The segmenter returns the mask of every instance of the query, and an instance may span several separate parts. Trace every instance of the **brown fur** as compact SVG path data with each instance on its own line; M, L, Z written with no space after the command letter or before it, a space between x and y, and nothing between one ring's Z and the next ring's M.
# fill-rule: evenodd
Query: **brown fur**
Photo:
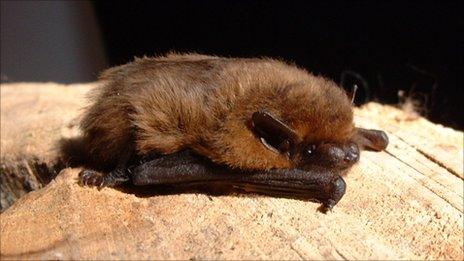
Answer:
M170 54L164 57L136 59L131 63L106 70L101 76L103 86L95 90L91 95L94 103L86 111L81 125L87 150L94 160L93 164L111 168L117 163L121 154L133 146L138 154L142 155L152 152L171 153L189 148L219 163L238 168L249 169L292 168L293 164L286 156L268 150L252 132L250 120L253 112L264 109L271 113L293 128L305 143L322 141L345 142L351 138L354 131L352 109L351 103L345 92L332 81L311 74L304 70L277 60L267 59L252 59L226 58L193 54Z

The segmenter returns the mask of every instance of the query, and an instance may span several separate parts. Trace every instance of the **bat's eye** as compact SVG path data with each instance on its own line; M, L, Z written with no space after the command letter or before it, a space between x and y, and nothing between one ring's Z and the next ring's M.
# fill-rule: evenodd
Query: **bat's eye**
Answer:
M316 149L316 145L312 144L307 147L305 152L307 156L312 156L314 153Z

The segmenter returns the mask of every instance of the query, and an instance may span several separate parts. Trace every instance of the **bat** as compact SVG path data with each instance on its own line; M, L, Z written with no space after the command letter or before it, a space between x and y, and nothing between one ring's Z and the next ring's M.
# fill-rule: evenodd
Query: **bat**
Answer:
M345 193L346 185L342 177L359 160L360 150L382 151L388 146L388 138L383 131L356 128L353 123L352 101L355 90L348 94L331 80L310 73L294 65L268 58L227 58L195 54L169 54L158 58L137 58L131 63L111 68L103 72L100 78L102 84L90 94L91 104L85 111L81 123L83 147L88 155L84 170L79 173L79 184L90 186L113 187L129 181L136 185L152 185L167 184L180 186L225 184L244 191L280 196L301 197L320 202L325 209L332 209Z

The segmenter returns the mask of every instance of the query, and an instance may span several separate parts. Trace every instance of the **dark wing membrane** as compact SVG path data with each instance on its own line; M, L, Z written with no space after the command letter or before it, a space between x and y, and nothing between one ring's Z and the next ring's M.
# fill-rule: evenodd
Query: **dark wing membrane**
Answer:
M209 185L228 185L249 192L254 192L262 194L304 198L311 199L321 202L331 207L337 203L345 193L345 183L339 175L330 171L322 169L312 170L288 169L278 169L251 171L232 169L215 164L208 160L189 151L184 151L177 153L163 156L135 167L132 172L132 180L135 185L159 185L163 184L170 185L188 186Z

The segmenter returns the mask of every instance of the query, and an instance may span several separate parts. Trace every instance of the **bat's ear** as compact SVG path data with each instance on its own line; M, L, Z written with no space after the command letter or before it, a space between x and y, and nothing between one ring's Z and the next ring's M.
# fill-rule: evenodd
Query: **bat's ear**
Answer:
M281 153L285 153L289 152L292 147L299 142L299 137L294 130L271 114L267 112L263 111L258 111L252 114L252 121L254 129L256 133L261 140L264 145L269 149L275 152Z
M389 142L388 135L387 137L386 133L380 130L369 130L361 128L356 128L356 132L353 138L355 143L357 143L360 149L368 150L373 151L380 151L385 150Z

